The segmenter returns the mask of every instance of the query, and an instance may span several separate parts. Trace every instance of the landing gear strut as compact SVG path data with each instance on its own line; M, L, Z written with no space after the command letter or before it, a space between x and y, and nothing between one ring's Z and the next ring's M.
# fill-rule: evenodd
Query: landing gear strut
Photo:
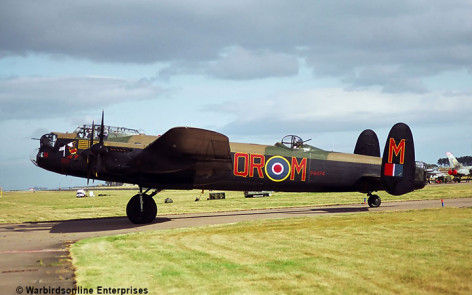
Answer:
M368 205L371 207L379 207L381 204L381 198L377 195L373 195L373 194L369 192L368 195Z
M157 190L148 195L147 192L151 189L147 189L143 194L141 186L140 188L140 192L132 197L128 203L126 210L127 216L132 223L136 224L140 224L151 223L155 218L157 214L157 207L153 197L155 195L160 191Z

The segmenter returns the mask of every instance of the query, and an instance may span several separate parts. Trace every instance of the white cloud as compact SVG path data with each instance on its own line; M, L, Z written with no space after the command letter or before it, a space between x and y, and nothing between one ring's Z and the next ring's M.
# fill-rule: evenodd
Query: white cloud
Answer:
M252 51L239 47L228 49L227 53L223 54L217 61L210 63L206 71L207 74L218 78L238 80L254 79L272 77L296 76L298 72L298 62L296 57L278 53L273 53L265 51Z
M472 5L466 1L364 1L332 3L332 1L258 1L230 2L161 1L157 2L141 1L84 1L66 4L62 1L50 1L36 5L19 1L3 1L0 11L0 56L23 55L32 53L60 55L103 62L148 64L158 62L167 63L176 68L168 69L167 73L207 74L226 79L249 79L288 76L297 72L296 60L303 59L317 77L336 76L350 86L362 88L376 86L388 92L426 92L423 79L451 70L472 69L472 24L469 20L472 13ZM228 54L228 48L238 48Z
M137 101L145 99L157 99L163 90L147 80L135 80L101 77L55 77L49 78L27 77L0 79L0 121L15 119L28 119L52 117L69 113L73 113L92 108L103 108L109 105L131 100Z
M366 128L387 128L397 122L403 122L420 126L425 126L467 124L472 125L472 119L470 115L472 108L471 92L459 93L452 95L448 93L411 94L399 95L370 90L356 91L345 90L337 88L329 89L314 89L300 92L284 93L278 96L254 101L243 100L236 102L214 105L208 108L216 112L224 112L238 118L221 129L228 133L237 134L257 134L298 132L303 133L320 133L341 132L353 130L362 130Z

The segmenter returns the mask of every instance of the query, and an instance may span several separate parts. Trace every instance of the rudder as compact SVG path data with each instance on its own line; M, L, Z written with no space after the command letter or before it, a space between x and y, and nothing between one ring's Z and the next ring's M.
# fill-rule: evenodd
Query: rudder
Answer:
M409 126L403 123L397 123L392 128L389 133L384 150L381 169L381 179L386 191L390 194L395 195L401 195L413 191L415 188L415 172L416 168L413 136Z
M369 129L365 129L359 136L354 150L354 154L358 154L362 155L380 157L380 147L378 138L376 134L373 130Z

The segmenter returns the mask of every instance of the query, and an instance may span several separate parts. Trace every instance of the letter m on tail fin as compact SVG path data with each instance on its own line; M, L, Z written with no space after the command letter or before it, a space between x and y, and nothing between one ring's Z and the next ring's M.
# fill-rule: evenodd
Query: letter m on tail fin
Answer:
M393 161L394 155L398 157L399 157L399 164L404 164L405 148L405 138L401 139L399 144L397 146L395 139L396 138L389 138L389 146L388 159L388 163L393 163Z
M415 162L415 155L413 137L410 128L405 123L397 123L390 131L385 147L382 161L381 174L381 179L387 192L393 195L399 195L414 191L415 171L416 167Z

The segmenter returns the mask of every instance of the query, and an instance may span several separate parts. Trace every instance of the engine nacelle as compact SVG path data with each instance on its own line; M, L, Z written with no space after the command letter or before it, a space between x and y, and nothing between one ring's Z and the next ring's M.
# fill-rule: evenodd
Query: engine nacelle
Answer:
M453 169L449 169L448 174L451 175L456 176L458 174L457 170Z

